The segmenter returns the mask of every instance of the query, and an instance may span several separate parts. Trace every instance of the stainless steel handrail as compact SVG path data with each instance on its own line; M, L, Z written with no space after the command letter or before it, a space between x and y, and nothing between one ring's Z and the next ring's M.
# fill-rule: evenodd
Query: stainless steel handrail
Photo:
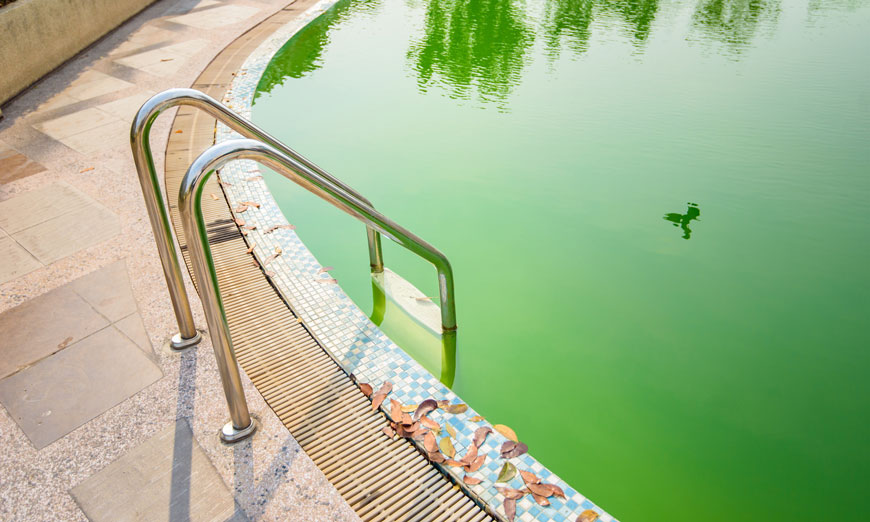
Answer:
M342 182L321 169L295 151L280 142L265 131L230 110L211 97L194 89L178 88L161 92L149 99L139 110L131 126L130 141L135 164L174 310L179 328L179 333L174 335L171 342L173 348L179 349L199 343L201 336L196 330L176 250L169 218L154 163L150 145L150 130L157 117L165 110L182 105L191 106L204 111L241 135L267 143L371 207L371 202ZM371 270L375 272L383 271L383 260L380 237L377 231L368 226L367 233Z
M196 277L200 283L199 292L204 308L232 420L221 432L225 440L237 440L247 435L246 430L252 430L254 426L249 415L212 256L202 209L202 197L205 183L215 171L230 161L241 159L253 160L269 167L389 238L434 264L438 272L443 328L447 334L454 334L456 327L452 269L445 255L426 242L388 218L296 159L269 145L250 139L233 139L212 146L197 157L189 168L182 181L178 198L178 203Z

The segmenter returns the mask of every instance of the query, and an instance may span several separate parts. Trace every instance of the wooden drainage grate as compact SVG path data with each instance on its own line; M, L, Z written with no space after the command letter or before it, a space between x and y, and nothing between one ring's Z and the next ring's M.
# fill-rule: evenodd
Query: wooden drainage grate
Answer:
M267 402L301 446L360 517L368 521L394 520L469 521L491 520L490 516L430 463L405 439L390 440L380 431L388 423L380 412L372 412L370 402L298 319L247 252L247 245L232 219L230 208L215 176L206 185L202 205L229 326L238 361ZM177 196L181 179L194 158L214 142L216 120L190 107L181 107L176 114L166 152L166 192L169 196L170 213L189 271L190 265L177 206ZM192 86L220 100L245 58L273 31L306 9L313 1L303 0L283 9L234 41L214 59Z

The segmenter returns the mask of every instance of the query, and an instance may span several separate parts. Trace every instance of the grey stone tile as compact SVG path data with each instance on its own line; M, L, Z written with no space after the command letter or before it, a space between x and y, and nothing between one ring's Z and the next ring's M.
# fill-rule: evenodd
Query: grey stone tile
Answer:
M4 232L0 232L0 284L35 270L43 265L32 256L12 238L6 236Z
M154 356L153 347L144 325L141 317L138 313L134 313L118 321L114 324L121 332L129 338L150 357Z
M0 142L0 184L8 183L47 170L42 165L19 153Z
M94 333L110 324L67 285L51 291L4 312L0 316L0 378L5 377L24 367L32 364Z
M194 437L185 419L179 419L176 423L132 450L70 491L87 518L94 522L113 521L152 521L156 522L181 520L194 522L205 521L223 522L227 520L240 521L246 519L241 511L237 509L232 495Z
M37 449L41 449L74 430L162 377L162 372L145 354L114 327L109 326L26 369L0 381L0 401Z
M7 233L12 234L62 215L85 208L89 205L95 203L93 199L64 183L55 183L0 202L0 225Z
M137 311L137 306L132 294L125 261L121 260L113 263L69 283L70 287L101 314L105 316L111 321L117 321Z
M48 264L113 237L121 231L118 217L100 205L93 204L81 209L49 220L11 235L43 264Z

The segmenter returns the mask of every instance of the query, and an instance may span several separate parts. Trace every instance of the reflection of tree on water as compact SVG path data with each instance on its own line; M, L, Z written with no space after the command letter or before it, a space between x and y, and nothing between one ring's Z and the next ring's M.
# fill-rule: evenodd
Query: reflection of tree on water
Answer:
M552 57L558 57L564 40L565 47L578 54L584 53L588 48L588 42L591 33L589 27L593 19L594 0L548 0L546 4L542 22L543 28L543 35L548 54Z
M521 3L510 0L430 0L426 7L424 36L411 46L407 56L418 76L418 84L422 90L436 81L445 85L453 97L470 98L472 90L476 89L483 100L503 102L520 80L526 54L533 42L534 34L526 23Z
M304 28L286 43L276 54L260 80L257 90L257 96L262 92L268 93L277 85L282 85L286 77L299 78L322 67L322 56L325 49L330 40L329 34L332 29L352 16L356 16L362 13L375 11L380 6L380 0L346 0L338 3Z
M636 41L641 42L645 41L649 36L653 21L658 10L659 4L658 0L599 0L603 11L619 14L623 18Z
M665 220L672 222L675 227L679 226L684 231L683 239L690 239L692 232L688 225L693 220L699 220L700 211L696 203L688 203L688 207L685 214L673 213L669 213L664 216Z
M779 0L701 0L697 5L693 21L693 25L712 39L720 41L738 52L750 44L761 22L766 21L772 24L777 21L780 11Z

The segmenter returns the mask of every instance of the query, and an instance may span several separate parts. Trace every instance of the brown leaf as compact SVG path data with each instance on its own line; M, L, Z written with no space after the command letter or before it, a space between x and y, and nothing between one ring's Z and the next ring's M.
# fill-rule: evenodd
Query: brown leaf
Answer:
M425 416L420 419L421 424L426 427L433 430L438 431L441 429L439 424Z
M210 195L213 200L219 200L219 198L216 194L212 193Z
M327 266L325 267L321 267L318 271L318 273L322 273L327 272L334 269L335 268L331 266Z
M445 428L447 432L451 437L456 438L457 433L456 432L455 428L450 424L446 422L445 423Z
M497 424L492 426L494 429L508 439L514 442L519 442L516 434L512 429L505 425Z
M549 494L544 496L555 496L563 498L567 498L564 492L559 486L552 484L548 484L544 483L539 485L542 486L548 490Z
M473 422L479 422L485 420L483 416L478 415L474 415L476 416L471 417L470 421Z
M549 506L550 502L545 497L532 493L532 495L534 499L539 505L544 506Z
M510 488L498 487L496 488L505 498L514 499L518 499L522 498L525 494L525 492L521 490Z
M360 390L368 397L372 396L373 391L371 385L367 383L359 383Z
M394 399L391 399L391 417L394 421L400 419L402 416L401 406L402 406L400 402Z
M474 472L480 469L480 468L484 463L486 459L486 455L480 455L469 465L465 466L465 472Z
M414 417L417 421L423 416L436 409L437 407L437 402L433 399L428 399L421 402L414 413Z
M57 346L58 349L63 349L73 340L73 336L68 336L70 337L67 337L60 343Z
M291 229L291 230L295 229L295 226L291 224L286 224L284 225L276 225L272 226L269 228L263 233L268 234L269 234L279 229Z
M463 477L463 481L465 484L472 485L476 485L481 483L482 481L481 479L469 476L470 475L466 475Z
M386 394L383 394L379 392L372 396L372 411L377 411L380 406L386 398Z
M392 391L392 387L393 387L392 383L388 382L384 382L377 392L377 393L387 395Z
M440 463L444 463L446 460L444 456L439 452L435 451L437 452L430 452L428 456L428 457L431 462Z
M246 223L244 219L240 218L235 218L234 221L238 226L244 226Z
M479 448L485 441L489 433L492 433L493 430L487 426L478 428L474 433L473 440L474 445Z
M442 452L448 457L453 458L455 455L455 450L449 437L443 437L439 442L439 446Z
M575 522L594 522L599 519L599 514L593 510L587 509L581 513L578 517Z
M527 471L520 471L520 474L526 484L539 484L541 481L541 479L532 473Z
M219 181L220 186L229 187L233 186L232 183L227 182L223 181Z
M402 408L402 412L407 413L412 413L416 410L417 406L418 405L403 405Z
M528 448L526 444L521 442L517 443L507 442L502 446L501 457L507 459L516 457L521 455L527 452ZM510 444L514 445L506 451L504 447Z
M273 277L275 276L275 272L267 270L263 273L268 277Z
M415 440L419 441L423 441L427 433L430 433L430 431L422 428L415 431L412 437Z
M438 400L437 403L439 408L443 409L449 406L449 401L445 400Z
M248 206L257 208L258 209L259 209L261 205L259 203L251 201L244 201L242 203Z
M408 426L412 425L414 422L410 415L406 413L402 412L401 413L399 417L401 423Z
M254 230L258 227L255 225L246 225L244 228L248 230Z
M515 466L509 462L505 462L499 473L498 477L496 481L500 483L507 483L516 476L517 470Z
M407 436L412 436L415 432L419 431L421 427L420 423L417 422L410 425L411 426L402 425L403 430L409 435Z
M464 465L463 463L452 459L446 459L445 463L449 466L456 467L463 467Z
M443 409L448 413L455 414L460 414L468 410L468 406L465 404L452 404Z
M94 170L96 168L92 166L93 167L90 167L84 168L79 171L79 173L82 173Z
M516 499L505 499L504 504L505 514L508 521L511 522L513 521L516 515Z
M548 497L553 495L553 491L544 484L527 484L526 487L534 494L539 495L543 497Z
M394 438L396 434L395 430L391 427L389 426L385 426L382 431L388 438L392 439Z
M247 255L248 254L252 253L255 247L256 246L252 244L246 251Z
M477 458L478 454L478 450L476 446L472 445L468 450L466 454L460 461L464 463L465 465L469 465Z
M248 206L244 204L240 204L233 210L237 213L241 213L245 212L248 208Z
M333 278L329 278L331 279L315 279L315 282L319 283L330 284L336 284L337 280Z
M246 178L246 181L250 182L259 180L263 179L262 175L256 175L258 176L254 176Z
M437 441L434 435L431 431L427 431L424 437L423 442L424 448L430 453L438 451L438 446Z

